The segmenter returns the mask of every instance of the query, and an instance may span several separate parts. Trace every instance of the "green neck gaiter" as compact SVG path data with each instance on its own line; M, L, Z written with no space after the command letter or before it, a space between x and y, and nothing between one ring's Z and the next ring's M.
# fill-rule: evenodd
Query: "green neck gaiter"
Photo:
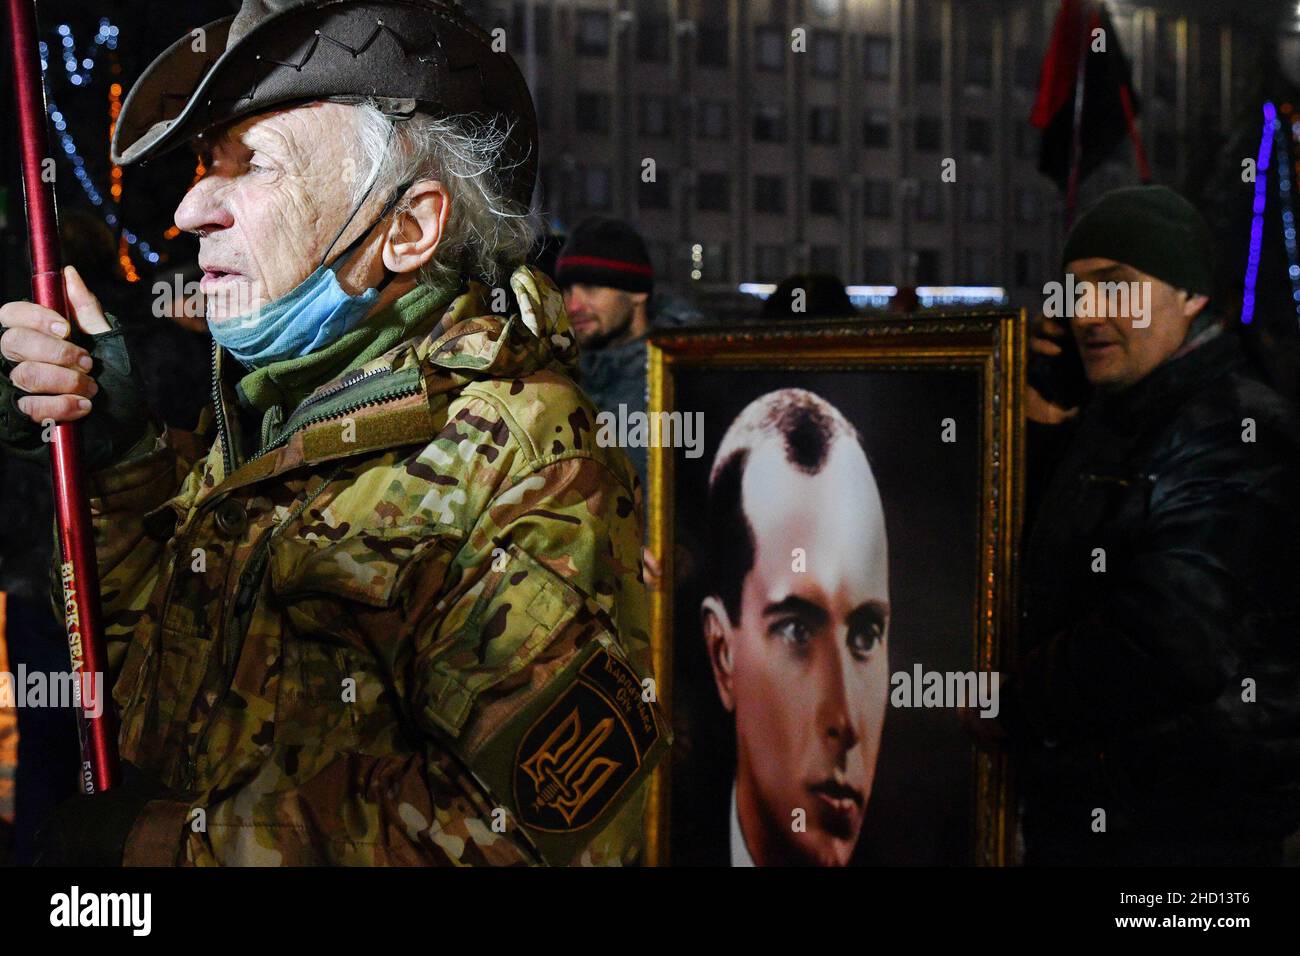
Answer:
M402 342L427 331L440 319L442 309L458 292L454 289L436 289L420 286L406 293L385 308L367 317L358 325L324 348L305 356L275 362L246 374L237 384L236 393L240 402L267 415L273 411L275 419L282 421L317 387L383 354Z

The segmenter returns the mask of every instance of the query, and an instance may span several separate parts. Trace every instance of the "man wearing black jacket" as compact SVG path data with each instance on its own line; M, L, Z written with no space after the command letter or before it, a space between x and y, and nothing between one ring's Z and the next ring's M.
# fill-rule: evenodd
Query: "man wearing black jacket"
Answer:
M1020 767L1028 864L1265 864L1281 862L1283 839L1300 824L1300 441L1295 411L1248 366L1235 335L1211 310L1212 241L1204 220L1188 202L1163 186L1110 192L1079 220L1066 242L1062 261L1077 293L1069 323L1093 394L1077 415L1059 426L1074 431L1041 497L1027 543L1018 665L1003 692L1000 728Z

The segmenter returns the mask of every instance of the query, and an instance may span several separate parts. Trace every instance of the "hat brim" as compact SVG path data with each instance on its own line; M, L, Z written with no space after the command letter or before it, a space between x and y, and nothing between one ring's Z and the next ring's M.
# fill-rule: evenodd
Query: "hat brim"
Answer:
M228 45L233 15L203 26L206 52L195 51L193 31L170 46L144 71L124 102L113 137L110 156L119 166L140 163L161 155L212 129L244 117L305 102L365 98L408 104L438 115L469 113L496 119L503 116L512 124L503 174L510 196L527 208L537 173L537 122L532 99L521 72L509 55L492 50L489 36L453 8L428 0L327 0L306 6L291 7L267 17Z
M226 48L229 29L236 18L232 15L202 26L206 48L222 49L222 54L198 53L193 48L195 37L193 33L184 35L156 58L139 77L123 103L112 139L110 156L116 165L129 165L158 156L186 142L196 132L194 119L195 107L204 86L212 77L228 54Z

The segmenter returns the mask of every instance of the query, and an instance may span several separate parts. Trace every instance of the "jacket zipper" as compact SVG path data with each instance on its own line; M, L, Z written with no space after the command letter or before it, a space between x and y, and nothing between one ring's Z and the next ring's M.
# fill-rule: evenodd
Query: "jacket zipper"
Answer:
M224 475L228 477L234 470L233 454L231 450L225 412L220 390L220 384L218 376L217 361L219 345L214 337L212 344L212 365L211 388L214 407L218 428L218 438L221 444L223 455Z
M284 431L279 438L261 448L247 460L251 461L281 447L296 433L306 427L348 415L363 408L391 401L419 393L423 385L418 381L410 385L406 385L319 415L302 418ZM373 371L359 378L355 382L349 383L349 387L358 383L364 379L381 374L391 374L387 369ZM307 403L303 403L295 413L296 416ZM322 394L319 398L327 397Z

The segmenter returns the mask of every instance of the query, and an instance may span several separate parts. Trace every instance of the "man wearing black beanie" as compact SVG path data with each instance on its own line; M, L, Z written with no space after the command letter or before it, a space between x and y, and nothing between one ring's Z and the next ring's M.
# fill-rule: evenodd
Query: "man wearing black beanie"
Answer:
M1110 192L1080 218L1064 245L1065 282L1044 290L1062 304L1094 395L1064 427L1075 430L1041 499L1026 551L1019 661L1004 689L996 728L969 721L978 737L998 737L1020 758L1027 862L1043 864L1268 864L1282 861L1282 840L1300 824L1300 443L1294 410L1249 367L1234 335L1211 310L1212 241L1206 222L1188 201L1162 186Z
M648 304L653 288L654 272L644 241L630 224L614 219L595 217L581 222L570 235L558 255L555 280L564 294L566 311L579 342L582 386L599 409L615 414L646 411L646 335L649 328ZM645 485L647 473L647 450L643 447L625 448Z

